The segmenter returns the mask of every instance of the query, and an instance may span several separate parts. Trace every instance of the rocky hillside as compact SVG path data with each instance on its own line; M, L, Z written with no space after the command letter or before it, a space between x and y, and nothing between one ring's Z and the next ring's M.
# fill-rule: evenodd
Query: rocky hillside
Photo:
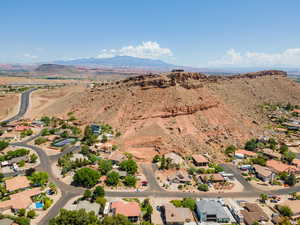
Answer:
M142 160L150 160L157 152L161 153L171 151L187 154L195 152L209 153L210 156L221 160L224 155L219 153L229 144L242 144L245 140L263 134L268 124L267 120L261 111L260 105L267 102L300 103L300 85L287 78L286 73L281 71L264 71L234 76L209 76L198 73L168 73L160 75L139 76L111 83L99 83L92 88L88 88L83 92L68 95L58 98L56 102L43 109L42 114L48 113L62 116L71 111L75 112L75 116L84 123L95 122L106 122L119 129L123 134L118 141L124 151L130 152ZM51 96L51 91L46 93Z

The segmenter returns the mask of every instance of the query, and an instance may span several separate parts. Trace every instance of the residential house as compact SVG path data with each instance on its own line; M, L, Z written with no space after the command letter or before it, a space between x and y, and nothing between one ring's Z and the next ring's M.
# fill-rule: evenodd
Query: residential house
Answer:
M295 141L286 142L285 145L287 145L289 147L299 147L300 145L300 141L297 140Z
M196 202L196 209L198 217L201 223L202 222L211 222L226 223L230 222L230 217L224 208L224 206L218 201L214 199L203 199Z
M271 169L270 169L266 167L264 167L260 165L253 165L253 169L255 174L257 178L265 182L269 182L273 179L274 175L274 174Z
M292 165L288 165L281 162L282 161L273 160L269 160L266 162L266 166L270 168L274 173L279 173L283 172L292 173L299 173L300 171L300 169Z
M220 183L225 182L225 178L220 174L216 173L217 174L200 174L199 177L198 181L200 181L204 183Z
M141 214L141 210L139 204L136 202L132 202L114 201L116 202L111 202L111 204L110 208L113 215L117 215L118 214L123 215L127 217L129 221L134 222L135 222L139 221Z
M299 219L300 217L300 200L287 200L279 204L279 206L286 206L290 208L293 213L292 219L295 220Z
M186 170L179 170L175 171L172 175L168 176L168 181L175 183L187 183L192 181L191 177Z
M27 130L31 128L30 126L26 126L18 125L15 127L15 131L21 132Z
M76 210L84 209L87 212L94 212L96 216L97 214L98 216L100 209L100 204L96 203L97 202L92 203L88 201L84 200L83 201L79 201L78 206L77 204Z
M292 164L293 165L297 167L298 168L300 168L300 159L293 159Z
M261 152L266 156L271 159L279 159L281 158L281 154L280 153L275 151L271 149L265 148L264 150L263 148Z
M123 178L127 176L127 172L125 171L121 171L116 169L112 169L111 172L113 172L113 171L118 173L121 179L122 178Z
M9 192L11 192L22 189L26 189L26 188L30 187L30 182L26 176L17 176L10 179L5 180L5 184L6 188Z
M237 158L243 159L246 158L253 158L257 156L257 153L251 151L243 150L245 149L240 149L236 151L235 152L234 156Z
M200 154L197 154L192 156L194 164L197 166L201 166L205 167L203 166L208 166L209 162L204 156Z
M182 225L186 223L187 222L191 222L193 218L193 216L191 211L189 208L177 207L176 207L172 204L168 203L162 206L162 211L164 215L165 223L167 225Z
M173 164L175 164L179 165L183 163L184 161L179 155L173 152L171 152L166 154L165 155L166 160L168 158L170 158L171 159Z
M27 209L33 202L31 198L34 196L38 195L42 192L40 188L35 188L27 190L10 195L10 199L5 201L0 202L0 211L4 211L8 209L12 209L13 211L17 211L23 208L23 209Z
M108 160L111 160L114 164L118 164L126 159L126 157L122 152L118 151L115 151L113 152L109 155Z
M246 202L244 205L244 210L241 211L242 214L244 218L244 223L247 225L252 225L256 222L260 222L259 223L263 222L267 222L269 221L269 217L268 216L259 205L254 203L250 203Z

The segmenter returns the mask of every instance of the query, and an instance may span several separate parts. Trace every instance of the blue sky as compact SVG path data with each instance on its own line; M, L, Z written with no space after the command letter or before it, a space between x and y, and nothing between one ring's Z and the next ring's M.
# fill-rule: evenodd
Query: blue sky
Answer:
M279 0L191 0L187 1L177 0L118 0L103 1L95 0L51 0L46 1L34 0L2 0L0 10L0 63L17 62L26 63L85 57L110 57L116 55L128 55L161 59L175 64L202 67L212 67L267 66L300 66L300 0L283 1Z

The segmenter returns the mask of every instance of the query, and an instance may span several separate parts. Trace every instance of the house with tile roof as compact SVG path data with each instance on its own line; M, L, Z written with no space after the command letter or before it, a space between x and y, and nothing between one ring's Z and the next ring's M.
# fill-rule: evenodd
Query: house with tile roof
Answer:
M136 202L130 202L118 201L114 201L116 202L111 202L110 208L113 216L118 214L123 215L127 217L129 221L134 222L135 222L139 221L141 214L141 210L139 204Z

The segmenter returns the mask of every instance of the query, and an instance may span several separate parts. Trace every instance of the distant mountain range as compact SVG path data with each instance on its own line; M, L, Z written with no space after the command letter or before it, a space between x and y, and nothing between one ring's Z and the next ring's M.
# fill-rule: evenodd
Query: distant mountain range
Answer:
M172 69L177 68L184 69L182 68L190 69L194 69L188 67L178 66L164 62L165 61L154 59L142 58L127 56L114 56L116 57L108 58L84 58L69 60L63 60L55 61L52 63L63 65L81 66L98 67L121 68L133 68L149 70L164 71L168 71Z

